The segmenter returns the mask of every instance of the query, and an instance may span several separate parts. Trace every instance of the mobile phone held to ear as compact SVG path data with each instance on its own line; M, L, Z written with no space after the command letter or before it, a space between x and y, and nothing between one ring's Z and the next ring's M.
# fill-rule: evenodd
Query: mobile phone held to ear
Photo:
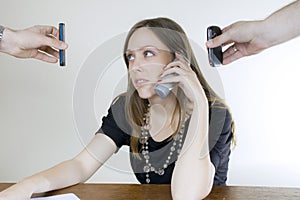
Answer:
M177 83L172 82L170 83L159 83L155 84L154 89L155 92L163 99L167 97L171 91L175 86ZM166 75L161 79L166 79L171 77L178 76L178 74L176 73L173 73ZM178 58L175 58L173 61L173 62L178 60Z
M218 47L212 48L208 48L207 47L208 53L209 64L213 67L217 67L221 65L223 61L223 57L222 46L218 46ZM207 29L207 40L209 40L214 38L217 36L221 35L222 33L221 29L217 26L209 26Z
M59 23L59 40L65 42L65 24L63 23ZM65 50L59 50L59 56L60 66L64 66L66 65L66 61Z
M160 84L158 83L154 86L154 90L160 97L164 99L165 98L168 96L171 91L175 86L178 83L174 83L173 82L169 83L164 83ZM170 74L169 74L163 77L162 79L170 78L171 77L178 76L178 74L176 73L172 73Z

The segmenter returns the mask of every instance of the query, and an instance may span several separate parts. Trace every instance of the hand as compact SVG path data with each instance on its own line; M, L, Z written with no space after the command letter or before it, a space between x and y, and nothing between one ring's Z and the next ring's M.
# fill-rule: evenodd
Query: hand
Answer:
M33 194L26 192L25 188L21 188L23 187L18 184L15 184L8 188L3 191L0 192L0 200L29 200Z
M194 101L199 100L207 101L207 99L203 89L198 79L196 74L192 69L189 62L181 54L176 52L175 54L178 59L177 61L174 61L170 63L164 68L164 72L161 74L161 78L169 74L174 73L178 74L178 76L172 76L168 78L162 80L161 79L159 83L164 83L177 82L179 87L183 90L188 99L192 102L196 102Z
M230 45L224 52L223 57L223 65L228 64L236 60L245 56L249 56L260 52L268 47L267 42L264 36L260 31L263 27L262 27L261 21L240 21L228 26L224 28L221 35L210 40L206 43L207 47L212 48L222 45Z
M67 48L67 44L63 42L58 40L58 32L57 28L50 26L43 26L37 25L39 26L35 26L22 30L12 30L8 28L4 29L2 41L0 43L0 51L14 56L18 58L33 58L41 60L46 62L55 63L58 61L59 55L58 50L62 48L62 50Z

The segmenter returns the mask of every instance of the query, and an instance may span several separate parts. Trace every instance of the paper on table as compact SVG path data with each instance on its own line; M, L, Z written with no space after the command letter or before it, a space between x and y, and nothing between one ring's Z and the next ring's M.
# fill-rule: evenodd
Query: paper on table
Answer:
M80 200L76 195L72 193L68 193L68 194L57 195L46 197L31 198L31 200Z

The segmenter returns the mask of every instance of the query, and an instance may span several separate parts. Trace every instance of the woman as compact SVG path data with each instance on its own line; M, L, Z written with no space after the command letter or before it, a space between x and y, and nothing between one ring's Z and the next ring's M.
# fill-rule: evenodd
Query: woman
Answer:
M28 198L34 193L57 189L86 181L122 145L129 145L131 154L130 158L133 170L138 180L142 183L171 183L173 199L201 199L208 195L213 184L220 185L226 182L231 141L233 136L231 116L226 106L209 86L200 71L197 62L187 38L180 26L170 19L164 18L157 18L140 21L130 30L124 45L124 59L128 69L128 89L126 93L121 95L114 100L99 130L88 146L77 156L54 167L24 180L1 193L1 196L24 198ZM166 83L175 83L171 93L162 99L154 90L157 84L164 84Z

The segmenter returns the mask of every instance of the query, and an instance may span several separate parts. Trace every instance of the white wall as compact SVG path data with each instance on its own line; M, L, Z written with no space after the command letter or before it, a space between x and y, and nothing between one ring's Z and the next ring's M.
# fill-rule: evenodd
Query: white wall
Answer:
M109 63L109 70L94 61L100 58L106 42L115 48L107 49L110 55L117 55L120 50L116 41L121 41L124 34L134 23L148 17L165 16L170 17L182 25L191 40L205 51L205 29L213 23L223 27L237 20L261 19L282 6L288 4L290 0L265 1L257 0L200 1L163 1L159 0L145 1L122 1L112 0L108 2L92 0L80 1L33 1L1 0L0 24L16 29L25 28L35 24L49 24L56 25L60 22L66 22L66 36L69 47L67 54L67 68L61 68L57 65L48 64L34 60L21 60L1 54L0 63L0 182L16 181L76 155L93 135L101 120L101 116L105 114L111 98L117 92L110 89L112 87L122 90L119 80L109 79L113 77L123 77L124 71L121 60L117 57ZM227 66L212 70L220 76L224 88L226 101L231 107L236 123L237 145L231 156L228 184L236 185L300 186L300 160L298 159L300 132L298 128L300 108L297 104L300 100L298 85L300 81L299 55L300 37L291 41L251 57L245 58ZM127 148L125 148L89 180L93 182L136 182L128 164ZM77 96L85 84L89 85L86 69L90 64L99 65L99 69L105 72L103 78L94 85L95 96L93 101L96 105L79 106L89 102L89 96L83 98L84 94ZM85 118L78 124L84 112L92 118ZM86 76L87 83L78 81Z

